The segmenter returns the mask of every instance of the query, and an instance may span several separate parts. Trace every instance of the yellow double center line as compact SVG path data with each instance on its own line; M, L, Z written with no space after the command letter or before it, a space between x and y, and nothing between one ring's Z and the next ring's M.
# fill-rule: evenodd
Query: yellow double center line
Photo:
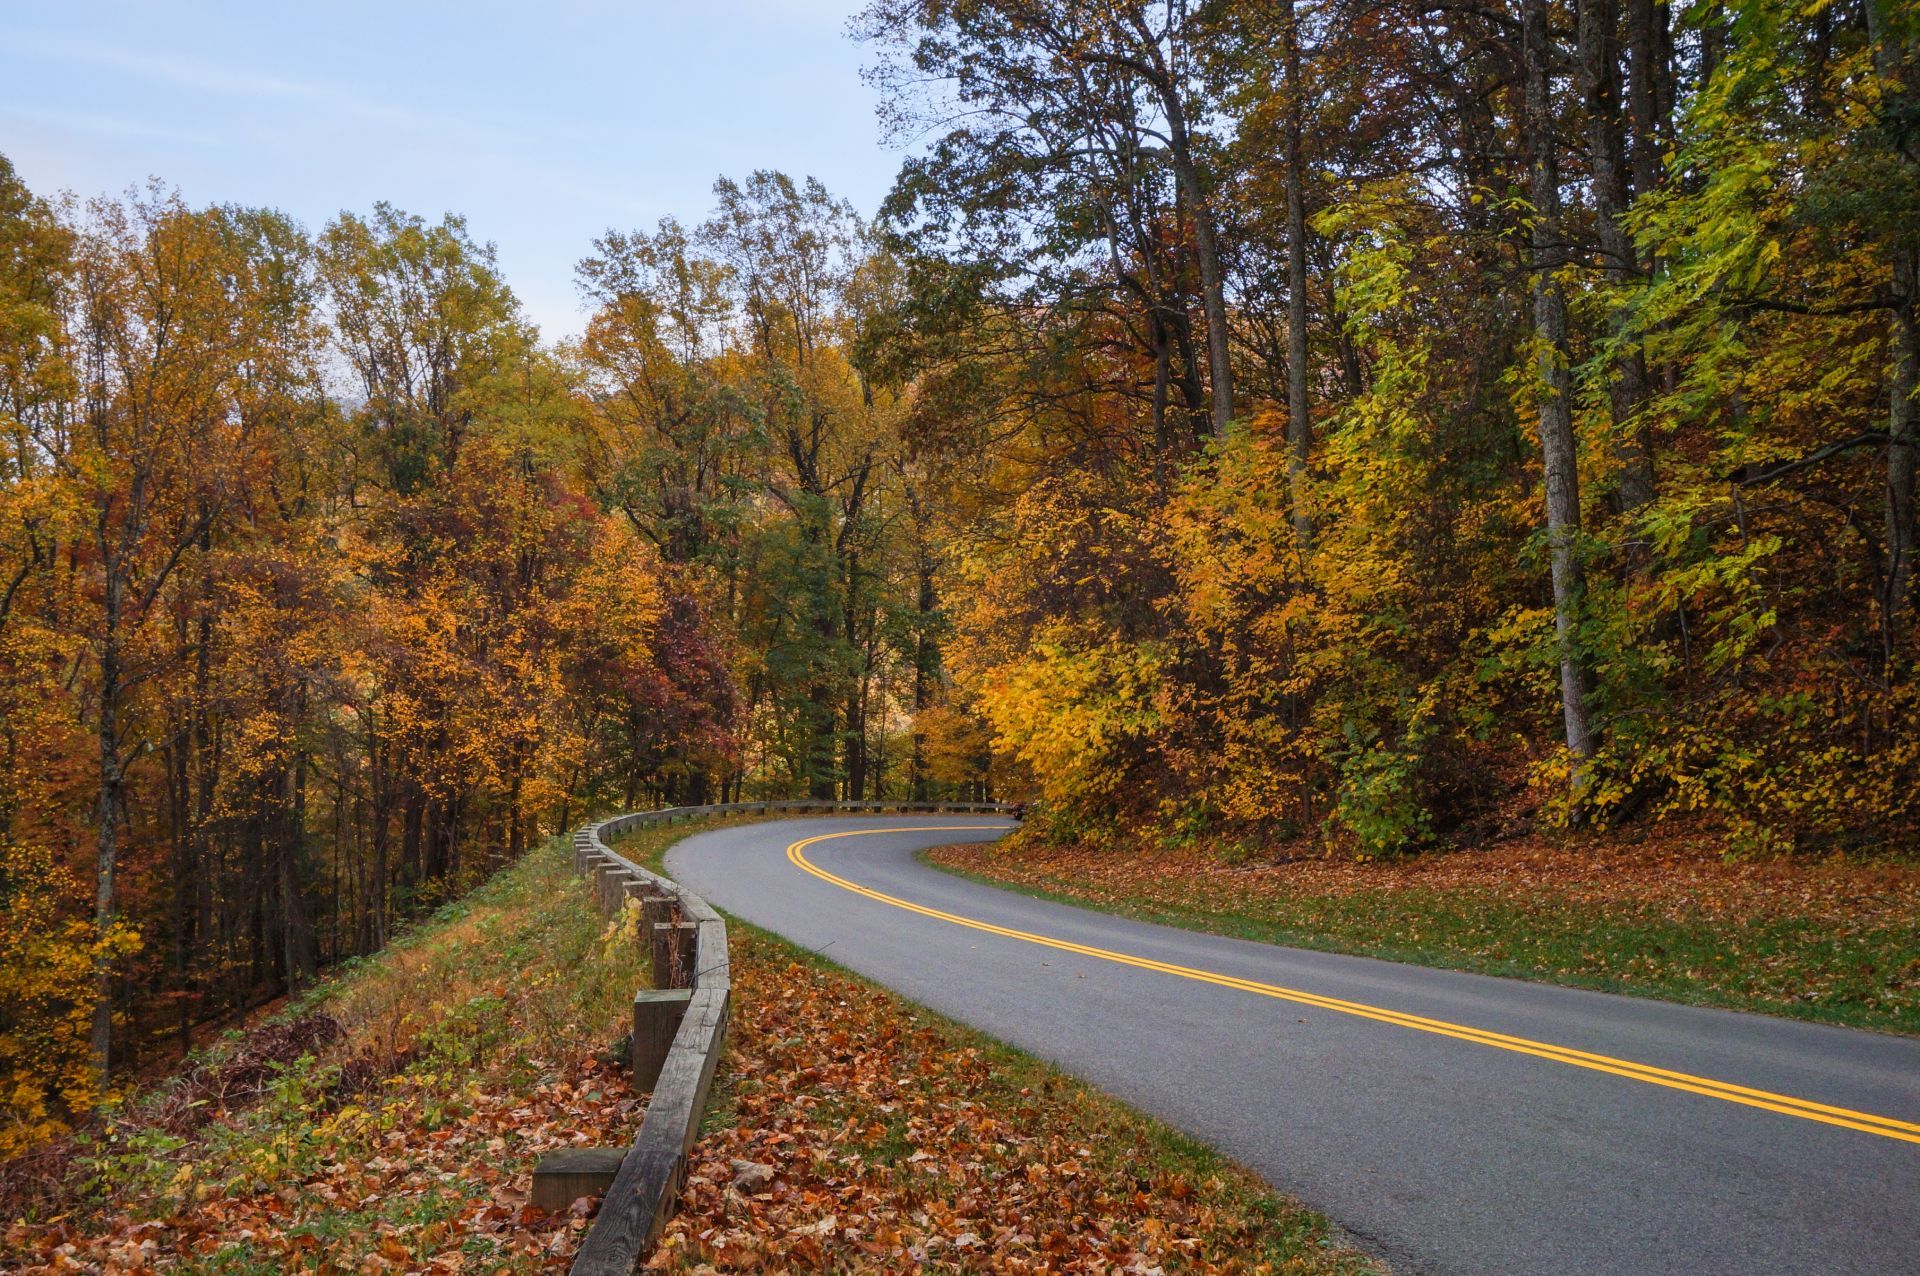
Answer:
M1631 1061L1257 981L1151 959L1002 926L917 904L858 884L818 867L805 856L805 849L821 842L853 836L892 833L1004 830L1004 825L950 825L856 830L821 835L794 842L787 849L787 859L811 875L866 898L966 928L1084 956L1447 1037L1804 1119L1920 1145L1920 1124L1839 1107Z

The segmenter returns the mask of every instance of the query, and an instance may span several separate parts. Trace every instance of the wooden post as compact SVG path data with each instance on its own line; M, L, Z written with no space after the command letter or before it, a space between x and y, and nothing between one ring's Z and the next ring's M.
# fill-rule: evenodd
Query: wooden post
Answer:
M650 882L628 876L625 880L622 908L629 901L638 904L642 911L642 918L648 901L657 891Z
M630 1065L635 1088L647 1091L653 1088L665 1063L692 995L689 988L641 989L635 993L632 1008L633 1030L631 1041Z
M688 922L672 922L653 925L652 964L653 984L656 989L682 988L691 986L690 944L697 932L697 924Z
M612 914L621 895L621 883L624 879L624 871L614 865L602 863L597 869L595 897L598 908L604 914Z
M677 923L675 953L677 982L689 988L696 987L700 981L700 973L697 963L699 952L699 924L690 920Z
M529 1203L552 1214L563 1212L579 1197L603 1195L615 1179L627 1152L627 1148L594 1148L577 1147L556 1150L543 1155L535 1165Z
M643 926L650 927L675 921L675 902L671 896L655 891L643 897L643 909L642 918Z

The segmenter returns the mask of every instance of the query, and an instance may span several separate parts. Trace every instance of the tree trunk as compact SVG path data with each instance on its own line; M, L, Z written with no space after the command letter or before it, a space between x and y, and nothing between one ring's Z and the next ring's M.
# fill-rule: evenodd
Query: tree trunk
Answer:
M1176 381L1181 391L1184 408L1192 424L1192 433L1196 441L1203 441L1209 432L1211 419L1200 383L1199 363L1193 341L1192 322L1185 295L1177 294L1173 308L1163 311L1179 360L1181 372Z
M1582 0L1578 15L1579 74L1588 123L1588 147L1598 236L1606 279L1622 291L1639 275L1636 251L1622 224L1627 204L1626 172L1622 149L1615 0ZM1654 495L1651 453L1643 425L1634 418L1647 397L1646 363L1638 343L1630 343L1619 350L1610 396L1615 452L1619 468L1618 507L1627 512L1650 503ZM1613 299L1608 322L1616 339L1623 338L1626 321L1623 297Z
M186 876L194 891L202 935L210 929L213 910L213 847L211 835L218 781L218 761L212 711L211 657L214 644L213 610L215 605L215 590L210 567L211 528L202 534L199 614L197 619L191 712L191 744L183 766L183 781L192 773L186 834L190 873Z
M372 763L369 769L372 853L372 882L366 906L371 916L371 941L374 947L384 947L388 933L389 899L392 874L390 860L391 838L391 803L392 781L383 758L379 738L369 729L369 753Z
M845 788L847 800L858 801L865 799L867 772L863 678L850 683L845 706L846 724L844 747Z
M1154 439L1154 475L1156 486L1164 483L1171 438L1167 428L1166 413L1169 399L1171 353L1166 325L1157 305L1149 310L1148 322L1154 357L1154 381L1152 391L1151 408Z
M1168 117L1171 156L1175 172L1177 190L1184 199L1191 222L1197 263L1201 280L1203 310L1207 321L1207 344L1212 406L1211 424L1214 436L1223 436L1234 416L1234 390L1230 356L1230 336L1224 292L1224 280L1214 235L1210 206L1192 155L1191 142L1178 86L1164 78L1158 85Z
M192 911L192 883L195 876L190 863L191 850L189 841L190 779L186 750L177 736L163 751L168 791L168 816L173 878L169 895L174 991L177 998L177 1023L183 1057L191 1050L190 971L197 948L189 934Z
M1631 157L1634 194L1644 196L1657 188L1661 169L1660 140L1662 133L1659 105L1661 71L1657 25L1665 23L1665 7L1654 0L1627 0L1627 48L1629 60L1629 109L1632 123L1633 143Z
M866 728L866 681L872 661L863 657L860 662L859 676L849 678L844 705L845 728L842 745L845 798L852 801L864 800L867 779ZM842 625L850 650L863 651L860 630L860 557L856 549L843 552L844 572L844 599ZM849 509L847 529L851 528L858 509Z
M404 803L402 827L401 872L403 886L414 887L424 884L425 876L425 856L423 850L427 798L416 782L410 777L406 781L407 793Z
M524 764L516 763L509 793L507 843L507 863L517 863L525 851L525 819L522 803Z
M105 585L105 638L101 652L99 716L97 733L98 757L95 815L97 821L95 922L97 935L104 938L116 921L115 879L118 847L117 836L124 780L118 737L122 675L119 627L123 583L110 565ZM103 959L96 963L95 987L96 999L91 1022L90 1045L95 1067L104 1081L111 1063L113 973L110 961Z
M935 567L932 557L923 546L916 566L917 576L916 608L917 616L914 657L913 690L914 723L911 738L910 783L909 796L916 801L930 801L931 787L925 756L926 735L921 716L932 707L937 668L938 651L931 629L936 608Z
M808 797L817 800L833 800L837 796L834 770L837 711L831 686L821 681L809 691L809 712L806 727L810 737L803 743L806 750L806 784Z
M1576 446L1572 425L1566 301L1558 273L1564 265L1550 73L1551 54L1547 0L1523 0L1524 72L1532 215L1531 241L1533 309L1539 365L1539 422L1544 472L1551 575L1566 743L1573 760L1570 787L1576 797L1585 783L1585 765L1594 752L1587 705L1587 680L1577 641L1584 583L1578 544L1581 517Z
M1920 340L1916 334L1915 306L1920 303L1920 251L1906 243L1895 243L1892 266L1894 301L1890 318L1888 363L1889 439L1886 468L1886 516L1887 565L1881 609L1882 646L1889 680L1910 601L1915 539L1915 408L1916 379L1920 374ZM1890 30L1885 6L1896 0L1866 0L1866 17L1876 73L1889 85L1883 109L1888 119L1911 118L1919 95L1912 82L1917 56L1907 31Z
M1916 340L1915 287L1920 268L1912 250L1902 249L1896 272L1897 301L1890 326L1889 393L1890 404L1886 507L1887 563L1885 594L1882 606L1883 645L1889 664L1893 658L1910 601L1913 563L1916 548L1915 507L1915 406L1916 378L1920 371L1920 340Z
M1308 463L1310 458L1311 428L1308 394L1308 330L1307 252L1302 147L1304 86L1302 82L1297 12L1294 0L1286 0L1283 34L1287 100L1285 180L1288 232L1288 418L1289 482L1293 528L1302 553L1310 547L1313 529L1307 494Z
M299 908L297 849L293 810L295 781L290 768L282 778L284 792L281 817L276 842L278 910L281 932L281 963L285 994L290 998L297 992L300 982L299 942L296 915Z

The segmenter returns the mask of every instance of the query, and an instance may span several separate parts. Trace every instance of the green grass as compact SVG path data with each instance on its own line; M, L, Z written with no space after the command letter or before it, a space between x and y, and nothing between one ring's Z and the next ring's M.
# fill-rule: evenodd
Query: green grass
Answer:
M1237 900L1224 891L1190 889L1182 899L1057 876L1030 883L957 867L923 856L931 867L997 887L1160 924L1270 943L1908 1034L1920 1034L1920 910L1911 926L1864 926L1841 931L1825 920L1787 915L1745 919L1700 911L1675 916L1668 907L1646 902L1592 901L1541 894L1521 902L1482 888L1437 889L1400 885L1342 894L1302 891Z
M795 817L737 816L702 818L683 823L643 825L607 840L609 847L639 865L657 873L664 873L662 862L667 851L679 842L698 833L762 822L772 818L788 819Z

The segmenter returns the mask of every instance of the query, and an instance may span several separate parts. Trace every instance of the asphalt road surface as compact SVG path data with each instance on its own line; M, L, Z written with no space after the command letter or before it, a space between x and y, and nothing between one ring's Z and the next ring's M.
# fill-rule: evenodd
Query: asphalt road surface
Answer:
M1033 1053L1214 1146L1332 1218L1397 1273L1920 1274L1920 1040L1292 949L1165 928L1035 899L952 877L915 861L928 846L993 838L1004 824L977 816L786 820L697 834L668 853L667 870L712 902L932 1008Z

